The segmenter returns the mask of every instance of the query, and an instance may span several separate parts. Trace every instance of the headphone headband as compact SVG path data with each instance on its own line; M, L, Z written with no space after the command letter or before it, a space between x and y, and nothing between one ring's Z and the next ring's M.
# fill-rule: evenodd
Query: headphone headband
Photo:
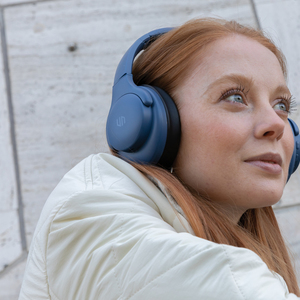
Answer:
M114 85L118 83L118 82L123 76L128 74L128 75L132 74L132 67L134 59L138 53L147 47L149 42L151 39L156 38L161 35L169 31L174 28L169 27L171 28L163 28L155 30L152 31L146 34L141 37L128 49L123 57L120 62L117 68L114 80Z

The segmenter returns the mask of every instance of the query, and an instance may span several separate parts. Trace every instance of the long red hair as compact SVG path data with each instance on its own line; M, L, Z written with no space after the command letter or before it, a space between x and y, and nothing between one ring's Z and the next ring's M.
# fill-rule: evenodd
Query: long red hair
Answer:
M235 224L224 215L217 204L202 196L188 187L174 175L167 171L156 166L133 164L136 168L146 175L157 179L164 185L183 210L196 236L218 243L248 248L258 254L268 267L282 276L286 282L290 292L300 296L300 293L295 274L288 251L281 234L272 207L249 209L243 214L238 224ZM242 35L257 41L275 54L281 66L283 74L286 78L286 68L284 56L271 40L260 31L239 24L233 21L229 21L207 18L193 20L161 36L139 55L133 65L133 77L136 85L147 84L157 86L161 88L171 95L176 102L174 95L176 88L186 77L196 57L200 55L205 46L214 41L229 35Z

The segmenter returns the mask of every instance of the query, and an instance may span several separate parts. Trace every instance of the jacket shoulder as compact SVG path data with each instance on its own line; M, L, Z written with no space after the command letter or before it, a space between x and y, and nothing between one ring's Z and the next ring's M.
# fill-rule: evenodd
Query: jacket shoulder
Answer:
M129 164L109 154L98 154L91 155L79 163L64 176L50 195L45 204L42 211L37 225L35 231L28 256L26 269L20 295L20 299L32 299L33 295L37 295L41 299L50 299L51 285L49 286L48 266L47 265L51 259L51 250L49 256L49 240L53 246L51 238L54 234L56 224L62 224L62 230L71 219L79 218L83 222L92 217L93 212L100 214L104 211L99 211L98 206L102 209L115 210L122 207L127 207L124 204L124 199L133 197L136 199L142 200L144 209L158 214L159 209L149 198L143 190L143 188L153 194L158 193L152 190L151 183ZM61 250L61 238L53 243ZM116 199L119 199L120 205L116 205ZM98 205L101 201L106 205ZM162 194L158 196L162 199Z

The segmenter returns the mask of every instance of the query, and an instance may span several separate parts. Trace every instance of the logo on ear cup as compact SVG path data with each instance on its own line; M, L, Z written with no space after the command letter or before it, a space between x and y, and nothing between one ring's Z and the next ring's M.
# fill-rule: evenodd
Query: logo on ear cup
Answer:
M151 129L152 116L151 107L148 107L143 104L138 96L134 94L126 94L119 99L111 108L107 122L107 139L110 146L117 151L128 151L130 152L135 151L143 145L147 138Z
M116 120L117 124L118 127L122 127L126 122L126 118L123 116L121 116Z

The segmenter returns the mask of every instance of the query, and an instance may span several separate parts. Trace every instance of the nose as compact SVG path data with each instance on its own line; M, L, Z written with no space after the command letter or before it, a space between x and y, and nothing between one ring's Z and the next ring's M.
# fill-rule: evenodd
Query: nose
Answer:
M257 120L254 134L256 138L261 139L279 140L282 138L286 124L285 120L277 114L275 110L270 106L271 107L269 107L265 109L260 109L258 114L257 116Z

